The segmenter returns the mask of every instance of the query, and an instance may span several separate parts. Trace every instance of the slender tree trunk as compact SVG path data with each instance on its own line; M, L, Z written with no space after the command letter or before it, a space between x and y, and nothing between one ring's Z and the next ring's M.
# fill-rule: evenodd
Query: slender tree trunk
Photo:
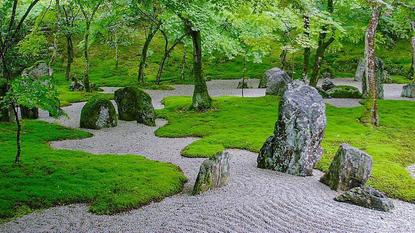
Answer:
M192 38L193 46L193 69L195 86L193 95L192 106L194 109L200 111L209 109L211 106L211 98L209 95L206 82L203 76L202 65L202 54L201 35L200 31L196 31L190 28L190 33Z
M244 93L245 79L247 71L247 58L245 53L244 60L243 72L242 85L242 97L244 97Z
M180 76L181 80L184 80L185 78L185 72L187 61L187 50L185 46L184 46L183 50L183 54L181 66L181 71Z
M17 108L18 107L13 104L12 106L15 118L17 128L16 135L16 151L15 164L19 164L20 163L21 151L21 126L18 114Z
M161 25L157 25L152 27L151 26L150 30L149 34L148 34L142 49L142 51L139 65L138 76L138 82L140 82L144 84L144 78L145 74L144 74L147 56L148 50L153 38L159 29Z
M414 34L414 35L411 40L412 50L412 64L410 74L410 78L411 76L413 80L415 83L415 21L413 21L412 24L412 30Z
M72 35L66 35L67 47L67 60L65 76L66 80L70 80L71 78L71 66L73 62L74 54L74 50L72 38Z
M89 60L89 50L88 45L89 47L88 41L89 43L90 27L90 21L87 20L86 23L86 29L84 37L84 58L85 62L84 71L84 76L83 80L85 88L85 89L87 92L91 92L90 82L89 77L89 69L90 65Z
M283 49L280 55L280 60L282 67L282 68L280 69L285 70L287 66L287 57L288 51L287 49Z
M118 70L119 66L119 50L118 39L116 36L115 43L115 69Z
M1 59L2 66L3 78L5 80L0 80L0 101L5 96L8 91L8 87L7 83L11 78L11 74L6 63L6 61L4 57L3 59ZM11 116L9 107L0 105L0 122L10 122L12 118Z
M304 52L303 71L303 77L302 77L304 81L308 80L309 65L311 52L311 48L310 47L306 47L305 49L304 47ZM304 34L306 38L309 38L310 36L310 17L305 15L304 16Z
M319 79L321 67L325 54L326 49L334 42L334 37L332 36L326 41L328 26L324 25L321 29L319 36L318 49L317 47L316 54L313 69L313 71L310 80L310 85L316 87ZM327 2L328 12L332 15L334 11L334 7L333 0L328 0Z
M378 101L376 79L376 65L375 44L375 40L376 32L381 12L381 7L376 6L371 10L373 10L366 34L365 41L365 48L366 70L366 82L369 87L369 93L364 112L362 118L362 122L371 124L374 126L379 126Z

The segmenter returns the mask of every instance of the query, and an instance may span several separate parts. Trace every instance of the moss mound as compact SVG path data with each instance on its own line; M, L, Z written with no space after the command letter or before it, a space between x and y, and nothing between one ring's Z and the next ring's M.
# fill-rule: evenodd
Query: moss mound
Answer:
M333 88L332 88L327 91L326 92L327 95L332 98L354 98L358 99L362 97L362 95L358 88L351 86L337 86Z
M111 101L106 99L99 96L95 96L86 103L81 112L80 123L81 128L95 129L99 129L113 127L117 126L117 117L115 109Z
M155 126L155 112L152 103L151 97L147 93L140 89L135 87L125 87L127 88L120 89L115 92L115 100L117 104L118 108L119 118L120 120L131 121L135 120L139 123L151 126Z

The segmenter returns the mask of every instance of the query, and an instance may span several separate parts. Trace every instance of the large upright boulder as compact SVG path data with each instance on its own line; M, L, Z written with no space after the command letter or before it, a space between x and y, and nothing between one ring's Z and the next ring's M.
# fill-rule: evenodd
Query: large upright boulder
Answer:
M279 116L275 129L274 135L269 138L263 146L257 160L259 168L265 168L300 176L310 176L316 163L320 160L323 152L321 145L326 126L325 105L322 98L316 89L299 81L293 81L288 87L280 101Z
M328 186L332 189L338 191L347 191L353 188L362 186L366 183L370 176L372 168L372 160L370 156L364 152L351 146L347 144L342 144L339 148L329 168L329 171L322 177L320 181Z
M384 97L384 89L383 84L385 77L384 65L383 61L379 58L376 58L376 79L377 93L378 99L383 99ZM365 75L365 73L362 80L362 93L365 98L367 98L369 93L369 89L368 84Z
M22 75L23 77L38 78L44 77L47 76L52 76L53 72L52 68L45 62L44 61L41 61L37 62L32 66L23 70Z
M261 80L259 86L259 88L266 88L266 94L269 95L273 95L282 96L284 93L286 89L288 84L292 82L292 78L284 71L279 68L274 68L267 71L266 72L264 76Z
M115 92L115 100L117 104L118 108L119 118L120 120L131 121L135 120L139 123L151 126L155 126L155 111L152 105L152 101L150 95L138 88L134 87L125 87L127 88L120 89Z
M111 101L101 97L95 96L88 101L84 106L81 111L80 124L81 128L95 129L99 129L113 127L117 126L117 117L115 109Z
M199 194L203 192L207 191L211 189L222 187L228 184L230 175L230 166L229 162L230 158L229 153L226 152L222 152L209 159L204 161L200 167L199 173L195 183L193 191L193 195Z
M409 84L404 86L401 94L402 97L411 98L415 98L415 83L411 84Z

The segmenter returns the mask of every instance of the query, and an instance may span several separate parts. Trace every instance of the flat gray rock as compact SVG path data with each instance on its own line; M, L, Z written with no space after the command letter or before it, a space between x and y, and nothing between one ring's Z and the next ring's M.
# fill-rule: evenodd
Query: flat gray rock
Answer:
M392 201L383 193L377 190L370 187L356 187L347 192L344 193L336 197L335 200L341 202L345 202L349 203L363 207L377 210L381 211L388 212L394 209L394 205Z

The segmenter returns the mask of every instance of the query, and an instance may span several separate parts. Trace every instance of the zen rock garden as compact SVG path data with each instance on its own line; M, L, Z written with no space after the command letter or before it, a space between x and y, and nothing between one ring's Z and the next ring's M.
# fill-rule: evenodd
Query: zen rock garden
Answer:
M108 232L179 233L280 233L319 232L342 233L415 233L415 0L380 0L264 1L205 0L199 1L167 0L137 1L80 0L65 1L17 0L0 0L0 233L76 232L83 233Z

